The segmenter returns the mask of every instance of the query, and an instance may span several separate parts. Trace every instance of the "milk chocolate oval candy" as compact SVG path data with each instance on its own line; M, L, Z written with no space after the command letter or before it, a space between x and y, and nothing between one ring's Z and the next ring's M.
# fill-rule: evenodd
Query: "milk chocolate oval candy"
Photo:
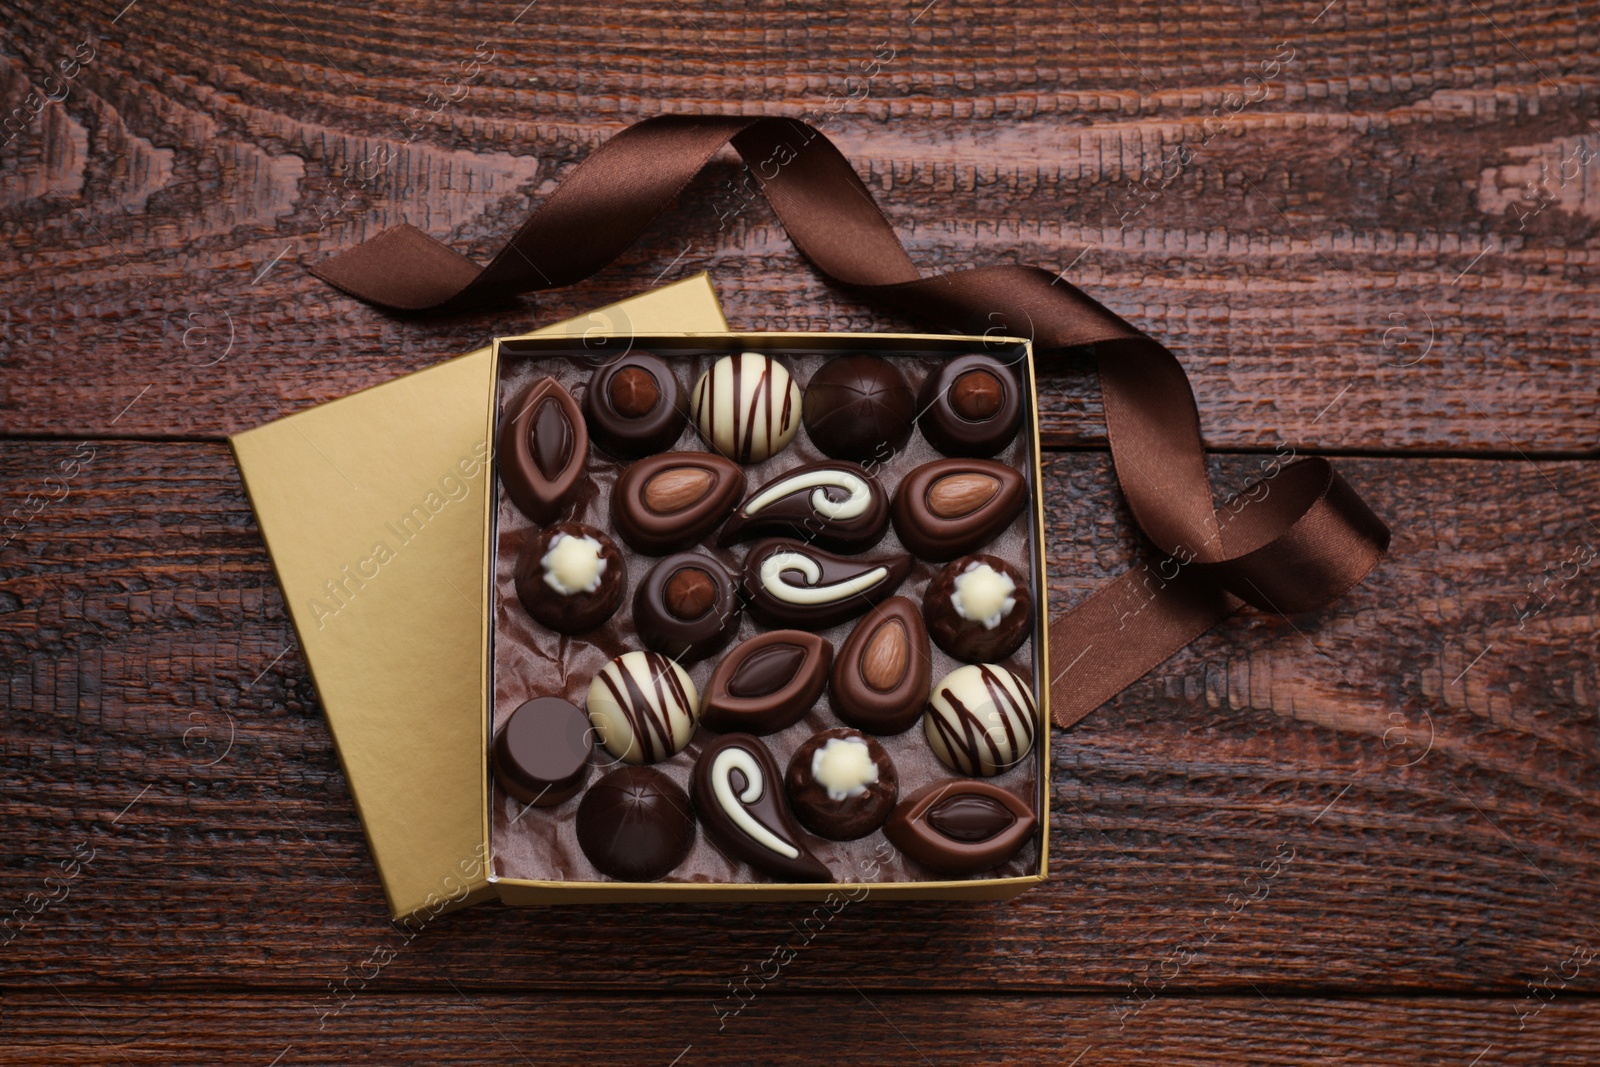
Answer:
M927 703L924 720L925 735L933 752L944 764L960 774L989 777L1014 767L1031 750L1037 728L1038 712L1030 688L1010 670L995 664L968 664L948 673L934 687Z
M744 731L756 734L770 734L797 722L816 702L827 683L833 652L830 643L815 634L796 630L778 630L760 634L735 647L718 666L709 683L700 719L709 728L720 732Z
M889 518L888 498L877 478L856 463L820 462L795 468L761 486L734 514L721 531L720 540L724 546L756 536L787 535L840 552L859 552L876 544L887 530Z
M918 398L918 424L927 440L948 456L988 457L998 453L1014 440L1022 419L1020 387L1015 370L989 355L971 354L952 359L926 379Z
M895 494L892 510L895 530L903 545L917 556L932 561L948 561L987 544L1007 528L1027 504L1028 490L1022 473L1006 465L988 460L948 459L920 465L904 478Z
M728 459L708 453L669 452L639 460L628 467L618 479L612 493L612 523L619 534L634 550L651 555L662 555L690 547L712 531L744 495L746 481L743 469Z
M932 665L928 634L917 606L907 597L895 596L875 608L858 623L836 656L829 683L832 709L841 720L869 733L887 736L904 732L916 723L929 693Z
M1016 853L1034 834L1038 820L1027 804L1010 792L984 781L952 779L925 785L900 802L884 826L885 836L905 855L939 873L961 875L992 869Z
M547 377L536 382L505 411L498 443L497 460L501 481L514 504L531 520L542 525L555 522L572 502L582 484L589 448L588 431L575 400L554 378Z
M741 610L737 578L715 558L696 552L681 552L664 558L648 572L633 599L633 622L639 637L649 647L681 662L691 662L708 656L724 647L738 628Z
M724 853L784 882L833 882L832 873L808 850L803 833L785 800L782 776L774 757L760 739L744 733L722 735L703 747L690 778L693 804L713 843Z
M879 558L846 558L792 539L770 539L754 544L744 563L743 581L751 612L768 625L812 629L822 629L850 619L890 596L910 571L911 558L903 554Z
M584 395L583 407L594 442L613 456L630 459L658 452L673 446L687 422L686 404L677 380L665 361L649 353L635 352L621 357L594 371Z

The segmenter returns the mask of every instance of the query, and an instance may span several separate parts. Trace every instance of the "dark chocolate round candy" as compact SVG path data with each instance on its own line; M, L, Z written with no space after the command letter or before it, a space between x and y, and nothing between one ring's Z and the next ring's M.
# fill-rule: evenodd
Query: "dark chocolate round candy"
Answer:
M527 517L539 524L553 523L568 509L584 483L589 439L584 419L574 399L554 378L546 377L536 382L507 407L503 415L496 460L501 480L509 497Z
M996 663L1011 655L1028 639L1033 621L1032 602L1026 579L1011 563L991 555L975 555L956 560L942 568L925 591L923 609L929 634L939 647L956 658L975 663Z
M788 766L785 780L787 794L796 816L805 827L820 836L837 841L855 840L872 832L882 825L893 809L898 795L898 775L886 751L877 741L854 730L837 728L816 733L796 751Z
M676 442L687 422L686 404L678 382L667 363L658 356L635 351L597 369L591 377L584 397L583 408L594 442L613 456L630 459L666 450Z
M803 422L814 445L831 458L879 463L887 462L905 443L910 434L915 413L913 393L901 371L886 359L870 355L850 355L830 360L810 378L802 404Z
M514 579L520 601L534 619L558 633L577 634L593 630L611 617L623 601L626 589L626 569L618 548L605 533L587 525L570 522L547 527L529 538L517 562Z
M584 795L577 812L576 831L580 848L598 870L612 878L625 881L653 881L666 875L686 858L695 840L695 821L687 792L663 772L649 767L625 766L605 774Z
M555 697L538 697L519 706L494 737L491 761L497 782L505 792L526 803L542 807L555 806L575 795L588 777L593 744L593 728L587 715L568 701Z
M771 734L798 721L813 706L825 688L833 655L832 645L816 634L797 630L773 630L748 639L733 649L719 664L709 683L701 709L701 721L707 728L720 732L743 731L756 734Z
M723 648L739 627L741 608L736 577L716 559L696 552L683 552L662 559L648 573L633 596L633 621L638 635L646 646L684 663L702 659Z
M1028 804L1008 791L985 781L957 780L936 781L917 790L899 804L884 826L885 836L905 855L939 873L963 875L993 868L1015 854L1035 833L1038 821Z
M947 456L986 457L999 453L1014 440L1023 418L1020 387L1015 370L989 355L970 354L950 360L926 379L917 400L917 423L927 440Z
M702 452L666 452L633 462L618 478L611 496L611 520L619 535L636 551L651 555L661 555L690 548L718 526L743 496L746 484L745 472L734 462L719 455Z

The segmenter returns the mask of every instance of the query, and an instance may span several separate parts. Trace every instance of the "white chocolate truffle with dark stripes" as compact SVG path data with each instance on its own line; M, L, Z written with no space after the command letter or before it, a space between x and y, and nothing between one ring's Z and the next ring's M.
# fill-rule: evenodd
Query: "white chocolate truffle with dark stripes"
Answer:
M1038 711L1028 686L1007 668L994 664L968 664L950 672L933 687L924 716L924 728L929 745L940 761L960 774L992 777L1018 764L1032 748L1037 730Z
M586 708L601 744L614 756L627 763L637 765L656 763L682 751L694 734L699 715L698 694L688 674L672 660L655 652L631 651L612 659L595 677L588 690Z
M782 450L793 438L801 421L802 393L784 365L761 353L746 352L722 357L700 376L691 398L691 415L702 437L710 446L739 463L759 463Z

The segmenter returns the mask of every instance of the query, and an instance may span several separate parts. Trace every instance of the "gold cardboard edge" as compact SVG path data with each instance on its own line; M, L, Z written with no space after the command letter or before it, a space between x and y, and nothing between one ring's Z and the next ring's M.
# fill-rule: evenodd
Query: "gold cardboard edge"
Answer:
M1035 493L1033 539L1039 600L1036 669L1039 721L1039 793L1040 852L1039 873L1001 878L873 883L851 883L589 882L504 878L494 873L491 834L492 781L486 776L481 805L488 882L507 906L579 903L688 903L714 899L730 903L744 902L821 901L841 891L863 890L867 899L1011 899L1049 879L1051 731L1048 684L1048 574L1045 564L1042 451L1032 342L1024 337L983 337L983 345L1020 345L1026 367ZM628 334L629 343L647 347L655 340L703 340L720 342L720 347L780 345L786 340L795 340L794 348L819 338L869 342L906 342L909 347L931 343L971 348L978 339L961 335L852 332L747 331ZM548 336L497 337L492 344L490 400L486 428L493 467L500 359L503 343L514 343L517 348L557 350L572 343L574 337ZM493 698L492 659L492 608L484 612L482 676L486 687L479 719L482 752L487 761ZM494 530L497 493L486 493L484 573L485 605L492 604L494 569ZM584 336L598 339L614 336L596 332Z

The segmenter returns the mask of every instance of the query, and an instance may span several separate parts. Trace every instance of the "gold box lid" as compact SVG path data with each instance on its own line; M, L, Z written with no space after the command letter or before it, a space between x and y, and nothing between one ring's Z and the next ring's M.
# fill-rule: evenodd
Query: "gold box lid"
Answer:
M488 879L481 801L488 771L482 748L485 518L493 474L484 420L493 396L491 348L486 348L236 435L230 439L357 807L393 917L434 915L495 896ZM582 336L724 331L728 327L704 273L527 335Z

